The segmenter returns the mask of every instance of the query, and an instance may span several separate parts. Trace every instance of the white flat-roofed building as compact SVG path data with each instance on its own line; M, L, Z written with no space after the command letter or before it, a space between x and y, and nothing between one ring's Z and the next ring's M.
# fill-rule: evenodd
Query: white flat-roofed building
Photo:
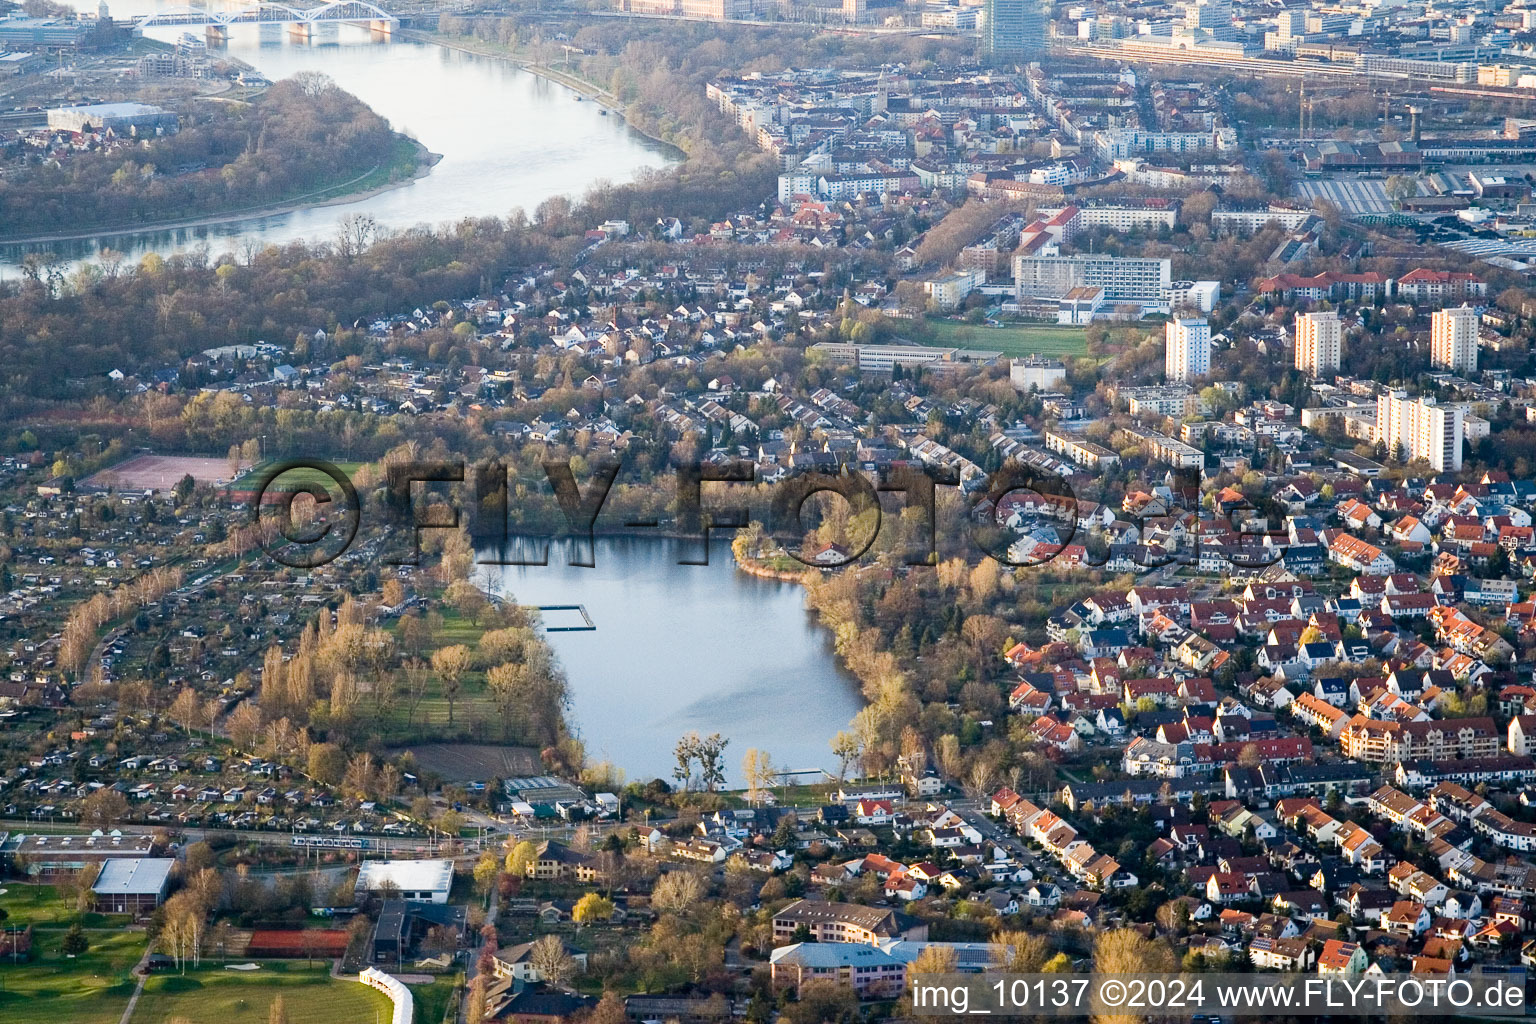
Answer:
M985 272L978 270L972 271L952 271L926 281L923 286L925 292L939 309L948 310L957 308L975 288L985 283Z
M73 874L84 868L102 864L110 860L149 857L154 851L154 837L149 835L127 835L115 830L110 833L98 831L88 835L25 834L0 834L0 866L8 866L14 873L44 879Z
M377 893L392 888L401 900L446 904L452 884L453 862L446 859L426 860L390 860L366 862L360 868L355 890L361 893Z
M1464 305L1435 311L1432 315L1431 349L1432 365L1463 375L1471 375L1477 371L1479 313L1470 306Z
M1377 426L1377 439L1384 443L1389 453L1410 460L1423 458L1438 472L1455 472L1461 470L1463 461L1464 409L1455 405L1438 406L1433 397L1408 398L1406 392L1399 390L1378 397Z
M1319 311L1298 314L1295 323L1295 368L1315 379L1337 371L1340 367L1342 343L1342 323L1336 311Z
M1161 227L1174 228L1179 208L1176 203L1163 201L1151 204L1132 206L1104 205L1085 205L1078 207L1076 216L1079 228L1101 226L1123 233L1138 230L1156 230ZM1047 218L1061 212L1061 208L1045 208L1037 210L1038 216Z
M110 128L121 135L131 129L148 130L159 128L174 128L177 124L177 115L158 106L131 102L120 102L48 109L47 116L49 129L78 133L88 130L104 130Z
M1165 379L1171 383L1189 383L1210 373L1211 334L1208 321L1203 318L1182 318L1169 321L1165 326Z
M173 858L122 858L105 862L92 889L96 899L97 910L107 913L124 914L138 914L153 911L163 900L169 884L170 871L175 862Z
M1220 298L1220 281L1174 281L1166 291L1164 304L1173 312L1184 310L1197 310L1202 313L1212 312Z
M1066 367L1062 361L1034 355L1018 359L1013 359L1010 363L1010 382L1015 389L1021 392L1026 392L1033 388L1040 392L1052 391L1062 386L1066 379Z
M1310 218L1316 215L1311 210L1271 207L1263 210L1213 210L1211 214L1211 226L1214 231L1222 233L1250 234L1261 230L1269 224L1274 223L1289 231L1297 230Z
M1077 287L1101 287L1105 302L1160 303L1171 287L1171 260L1152 258L1121 258L1099 254L1082 254L1069 256L1016 256L1014 264L1016 292L1020 301L1033 298L1058 299Z

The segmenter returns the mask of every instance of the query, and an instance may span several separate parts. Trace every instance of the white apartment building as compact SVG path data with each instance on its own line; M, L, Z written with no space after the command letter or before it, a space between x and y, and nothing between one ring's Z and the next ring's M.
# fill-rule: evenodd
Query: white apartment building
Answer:
M1467 305L1438 310L1432 314L1431 359L1433 365L1465 376L1476 373L1478 353L1478 328L1479 318L1476 310Z
M1316 215L1312 211L1272 207L1264 210L1213 210L1211 214L1211 226L1214 232L1223 233L1250 234L1261 230L1271 223L1275 223L1289 231L1297 230L1310 218Z
M1021 359L1013 359L1010 364L1010 381L1015 390L1026 392L1032 388L1042 393L1056 390L1064 384L1066 379L1066 368L1064 363L1059 360L1030 355Z
M953 271L925 281L923 285L924 291L939 309L948 310L957 308L971 293L974 289L985 282L985 272L980 270L971 271Z
M1123 234L1138 229L1154 231L1161 227L1173 228L1176 224L1178 208L1170 203L1161 205L1133 206L1101 206L1085 205L1077 208L1076 221L1079 228L1084 227L1105 226ZM1039 217L1048 218L1063 211L1058 208L1045 208L1037 211ZM1052 182L1064 184L1069 182Z
M1160 303L1171 284L1171 259L1123 258L1091 254L1067 256L1016 256L1014 263L1016 292L1019 299L1035 298L1058 299L1076 287L1102 287L1105 302Z
M1462 452L1465 433L1464 410L1458 406L1438 406L1433 397L1408 398L1406 392L1397 390L1377 398L1377 440L1383 442L1390 454L1403 456L1407 460L1423 458L1438 472L1454 472L1462 469Z
M1220 281L1174 281L1165 295L1165 303L1170 311L1175 312L1186 309L1209 313L1213 311L1220 298Z
M1311 377L1320 377L1337 371L1340 365L1342 344L1342 324L1337 313L1332 310L1297 314L1295 325L1295 367Z
M1210 373L1211 332L1208 321L1204 318L1183 318L1171 320L1165 325L1165 379L1170 383L1189 383Z

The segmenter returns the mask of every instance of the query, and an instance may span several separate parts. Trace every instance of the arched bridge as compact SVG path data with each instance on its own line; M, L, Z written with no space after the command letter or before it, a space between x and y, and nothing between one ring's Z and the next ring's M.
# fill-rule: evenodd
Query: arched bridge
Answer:
M367 0L334 0L312 7L298 7L272 0L249 0L220 9L203 6L190 6L164 9L136 20L134 32L140 34L147 28L158 25L202 25L211 41L225 38L229 27L236 24L287 25L291 34L308 38L317 25L349 23L366 24L375 31L390 35L400 22L396 16Z

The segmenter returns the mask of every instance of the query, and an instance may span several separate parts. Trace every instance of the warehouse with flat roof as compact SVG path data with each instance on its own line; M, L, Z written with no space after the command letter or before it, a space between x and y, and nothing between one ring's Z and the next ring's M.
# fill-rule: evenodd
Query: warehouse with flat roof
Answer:
M370 894L385 893L409 901L442 904L447 902L452 883L453 863L446 859L426 860L389 860L366 862L360 868L356 886L356 892Z

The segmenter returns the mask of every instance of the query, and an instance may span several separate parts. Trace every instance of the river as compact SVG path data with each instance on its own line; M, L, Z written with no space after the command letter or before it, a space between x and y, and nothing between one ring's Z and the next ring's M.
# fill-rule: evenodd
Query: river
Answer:
M589 760L608 759L624 769L631 781L671 777L674 744L685 731L718 732L730 740L724 761L731 783L742 784L741 759L748 748L765 749L779 768L799 770L831 768L830 740L864 705L856 682L836 666L828 636L805 609L800 585L755 578L733 568L728 543L713 544L709 566L678 565L678 542L647 539L599 539L592 568L572 567L561 549L552 545L548 567L482 566L480 582L492 592L530 605L583 605L597 629L547 634L569 678L572 699L571 718L585 743ZM549 626L581 621L568 613L549 613Z
M622 119L568 89L501 61L413 40L373 41L364 27L341 26L332 39L305 44L289 42L284 32L264 39L258 26L236 26L226 50L274 82L300 71L320 71L443 159L426 176L395 189L348 203L196 227L104 234L94 238L29 246L0 246L0 276L11 276L26 248L49 251L74 261L92 256L104 245L135 259L148 252L170 253L206 242L215 253L240 250L247 242L284 243L297 239L330 240L341 217L356 213L370 215L383 227L397 229L487 215L504 215L519 206L530 214L541 201L562 193L579 195L598 180L627 181L644 168L664 167L675 158L674 152L629 128ZM142 15L162 6L155 0L130 0L110 6L117 19ZM150 28L149 36L174 41L186 27Z

